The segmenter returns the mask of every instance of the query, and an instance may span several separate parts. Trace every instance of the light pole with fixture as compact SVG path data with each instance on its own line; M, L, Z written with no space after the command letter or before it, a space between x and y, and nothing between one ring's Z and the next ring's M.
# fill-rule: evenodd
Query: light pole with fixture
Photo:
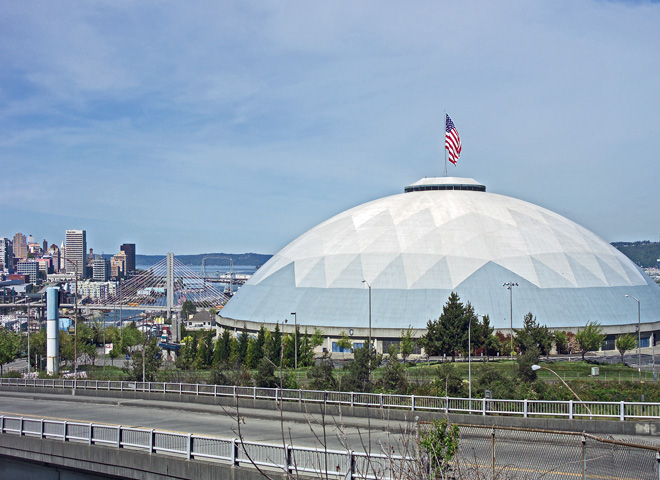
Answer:
M638 336L637 350L638 356L638 367L640 382L641 380L641 314L640 316L641 310L641 305L640 300L633 296L634 295L625 294L625 297L633 298L637 302L638 306L638 326L637 324Z
M372 342L371 332L372 316L372 308L371 291L372 287L371 286L366 280L362 280L362 283L364 283L367 285L369 293L369 320L368 339L368 343L369 351L371 354Z
M519 286L518 282L507 282L502 285L510 291L510 320L511 324L510 341L510 355L512 360L513 354L513 333L514 335L512 324L512 317L513 319L512 310L512 295L513 287Z
M586 404L570 387L563 379L560 375L559 375L553 370L549 368L538 365L532 365L532 370L537 371L541 369L547 370L554 374L579 401L579 402L583 404L585 408L588 412L590 416L592 416L592 412Z
M298 355L297 334L297 315L295 311L290 314L294 316L294 367L297 371L298 365Z

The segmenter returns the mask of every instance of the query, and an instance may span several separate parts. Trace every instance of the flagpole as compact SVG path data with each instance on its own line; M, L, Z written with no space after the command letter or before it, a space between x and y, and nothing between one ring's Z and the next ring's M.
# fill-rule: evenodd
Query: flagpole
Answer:
M444 165L445 169L445 177L447 177L447 156L446 139L446 134L447 118L447 114L445 110L445 135L443 138L444 142L442 142L443 147L444 151L444 156L445 160Z

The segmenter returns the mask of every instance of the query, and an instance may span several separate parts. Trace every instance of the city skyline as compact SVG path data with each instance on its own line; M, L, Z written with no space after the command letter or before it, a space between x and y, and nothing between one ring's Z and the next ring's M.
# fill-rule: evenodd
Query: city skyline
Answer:
M224 252L273 254L310 228L351 207L402 191L424 176L441 176L444 170L444 111L450 114L461 136L463 152L456 167L449 165L449 175L475 178L491 192L526 200L556 212L588 228L607 241L659 240L660 218L654 182L660 175L660 99L657 94L660 3L647 1L469 2L458 4L374 2L339 2L330 4L290 3L176 5L148 2L139 4L7 3L0 21L0 167L0 234L11 239L17 231L59 245L68 229L82 229L95 253L115 253L124 242L136 243L140 254Z

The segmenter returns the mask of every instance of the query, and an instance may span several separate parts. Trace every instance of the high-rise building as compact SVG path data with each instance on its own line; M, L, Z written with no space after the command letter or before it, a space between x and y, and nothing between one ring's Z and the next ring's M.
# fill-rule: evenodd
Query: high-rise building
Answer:
M126 271L126 256L125 252L121 251L112 257L111 262L111 276L114 278L118 278L124 276Z
M61 252L56 244L52 244L48 250L48 254L53 258L52 264L54 272L58 272L61 268Z
M131 243L127 244L126 243L121 245L120 250L126 254L126 269L125 273L127 274L134 273L136 268L136 251L135 244Z
M46 239L44 239L43 242L42 247L42 251L45 253L48 249L48 243Z
M61 242L60 249L60 258L59 271L62 272L66 272L66 248L64 242Z
M14 264L13 259L13 242L7 238L0 238L0 270L7 269L12 272Z
M28 255L27 243L27 239L25 235L19 232L14 235L13 244L13 249L15 258L20 259L26 259Z
M35 283L39 277L39 270L40 266L39 262L35 261L19 261L17 265L17 273L27 275L29 276L29 283Z
M66 243L66 273L76 273L76 269L79 278L85 278L86 274L86 253L87 249L86 238L86 230L67 230L65 239Z
M93 280L98 281L105 281L109 280L110 272L110 262L106 259L98 255L92 262L93 276Z

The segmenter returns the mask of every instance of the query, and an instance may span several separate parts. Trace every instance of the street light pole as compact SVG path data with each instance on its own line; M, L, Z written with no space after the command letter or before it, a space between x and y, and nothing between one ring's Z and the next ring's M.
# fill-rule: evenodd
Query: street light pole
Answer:
M637 324L638 336L637 350L638 356L638 364L639 378L641 382L641 314L641 305L640 300L635 297L631 295L626 294L625 297L629 297L634 299L637 303L638 307L638 326Z
M372 309L371 290L371 286L365 279L361 282L364 283L368 286L369 296L369 320L368 341L369 351L371 354L372 342L371 328L372 318Z
M472 407L472 394L471 371L471 329L472 317L470 317L468 327L468 366L469 380L468 378L469 386L469 396L470 414Z
M513 317L512 310L512 294L513 288L520 285L516 282L507 282L502 285L510 291L510 320L511 324L510 329L510 355L512 360L513 352L513 333L512 321Z
M294 316L294 367L297 371L298 365L298 354L297 333L297 315L295 311L290 314Z
M586 404L570 387L563 379L560 375L559 375L553 370L549 368L538 365L532 365L532 370L537 371L541 369L547 370L554 374L566 387L584 406L588 412L590 416L592 416L592 412Z

